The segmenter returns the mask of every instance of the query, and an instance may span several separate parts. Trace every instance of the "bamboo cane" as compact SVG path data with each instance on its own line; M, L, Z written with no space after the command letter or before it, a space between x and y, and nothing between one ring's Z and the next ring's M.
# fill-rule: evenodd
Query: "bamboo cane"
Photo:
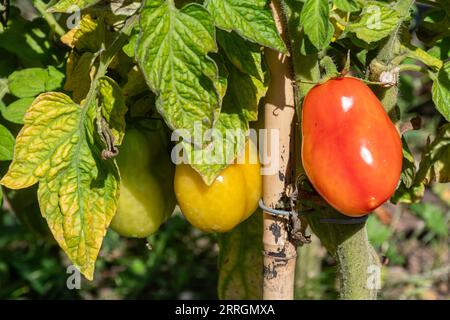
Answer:
M295 175L294 152L291 142L294 133L293 126L293 121L295 114L293 82L289 57L270 49L266 49L265 54L267 63L270 70L271 80L266 96L265 111L265 127L267 131L267 142L268 150L275 151L269 156L278 158L279 168L275 174L263 176L263 200L266 206L274 208L279 205L287 185L293 181ZM264 300L273 299L279 300L286 299L293 299L294 291L294 282L296 258L296 246L290 241L287 228L289 222L287 218L273 215L265 212L263 225L264 231L263 235L264 253L264 275L263 296ZM285 32L281 18L281 9L274 0L271 6L278 30L283 37ZM272 129L278 130L279 140L275 140L278 145L272 145L271 140Z

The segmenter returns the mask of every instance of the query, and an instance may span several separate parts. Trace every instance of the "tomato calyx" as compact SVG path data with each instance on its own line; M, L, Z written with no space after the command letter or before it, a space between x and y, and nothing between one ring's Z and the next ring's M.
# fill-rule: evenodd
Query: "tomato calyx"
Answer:
M358 78L350 75L351 52L348 49L346 60L343 69L338 72L336 65L331 57L325 55L320 61L320 67L325 71L318 81L296 80L301 83L318 85L323 84L330 80L335 79L343 78L345 77L357 79L369 85L377 85L386 88L398 85L399 75L402 70L399 66L395 65L385 66L378 63L372 64L370 68L371 79Z

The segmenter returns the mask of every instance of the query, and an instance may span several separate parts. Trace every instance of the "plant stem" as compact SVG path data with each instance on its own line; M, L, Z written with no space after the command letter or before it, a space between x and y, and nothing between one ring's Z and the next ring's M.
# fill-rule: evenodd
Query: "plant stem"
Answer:
M129 37L134 27L138 21L138 17L135 15L128 19L118 35L113 42L109 48L104 52L103 56L105 60L104 63L109 65L112 60L117 52L129 41Z
M407 16L409 16L409 11L414 2L413 0L399 0L396 5L401 17L395 30L378 53L377 57L371 61L369 79L373 81L380 81L380 76L383 72L393 70L400 65L403 59L407 57L408 53L414 52L402 45L400 39L401 28ZM394 123L397 124L400 118L400 111L397 105L398 91L398 86L393 86L388 88L378 87L374 89L375 92L380 99L386 112ZM405 50L407 51L405 55Z
M57 35L62 36L66 33L64 30L56 20L52 13L49 12L45 9L47 9L47 5L41 0L33 0L33 2L34 6L47 22L53 32L55 32Z
M409 57L420 61L436 71L440 69L442 67L443 63L441 60L432 56L421 48L404 46L402 45L401 49L404 49L407 53L405 54Z
M363 226L351 237L345 240L337 246L336 257L339 266L340 294L340 298L345 300L376 299L378 286L380 283L380 276L381 266L374 250L368 242L366 226ZM370 281L370 276L374 278Z
M399 66L399 71L402 72L409 71L413 71L425 73L428 71L423 67L419 65L409 64L403 64Z
M311 228L320 239L331 255L334 256L338 264L338 274L340 285L340 299L376 299L378 287L380 280L380 274L381 266L378 258L374 250L368 241L366 227L366 223L354 224L333 224L321 222L321 218L342 219L342 215L335 211L329 208L325 208L318 212L308 216L308 222Z
M266 95L265 114L265 128L268 132L267 143L273 160L278 162L278 167L275 173L263 176L263 201L267 207L278 208L282 202L286 187L294 181L295 175L294 165L295 161L292 150L293 120L295 115L293 82L290 62L290 58L271 49L265 49L266 60L271 74L271 81ZM263 225L264 265L263 299L293 299L294 293L294 283L296 256L296 247L291 240L288 232L289 218L276 216L265 212ZM271 1L271 7L279 33L286 39L287 37L283 19L282 10L278 1ZM273 132L278 132L279 140L271 144Z
M137 21L137 16L133 16L127 20L124 26L117 36L114 40L110 47L109 47L102 52L98 52L100 59L98 68L96 72L83 106L88 107L92 101L95 96L98 80L106 74L108 68L116 53L126 44L129 39L129 35Z

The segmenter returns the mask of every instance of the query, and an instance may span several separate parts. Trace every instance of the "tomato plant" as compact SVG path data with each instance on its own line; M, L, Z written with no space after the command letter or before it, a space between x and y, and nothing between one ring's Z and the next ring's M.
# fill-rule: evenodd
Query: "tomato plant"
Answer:
M427 194L438 189L435 184L450 182L450 79L449 44L450 10L447 1L253 0L114 0L24 0L25 5L0 0L0 200L3 204L0 213L14 213L19 222L45 238L52 237L71 262L88 280L94 279L96 262L109 227L122 235L138 239L122 241L136 244L184 237L168 237L172 212L190 231L188 222L201 231L220 234L207 237L219 240L219 297L293 299L297 246L310 244L312 230L337 263L341 299L371 299L377 296L380 287L367 285L372 267L383 267L369 242L375 228L365 228L377 215L366 216L389 201L392 205L402 203L414 213L426 209ZM433 208L416 215L445 236L446 217ZM156 253L149 251L150 261L169 253L172 243L158 243ZM248 157L244 164L235 162L243 152ZM261 159L249 162L258 147ZM264 270L264 274L249 275L248 270Z
M390 198L396 189L400 177L402 165L402 148L399 134L386 113L378 99L362 81L352 78L340 78L330 80L311 89L304 100L302 110L302 160L306 173L318 192L334 207L342 213L352 216L357 216L369 213Z

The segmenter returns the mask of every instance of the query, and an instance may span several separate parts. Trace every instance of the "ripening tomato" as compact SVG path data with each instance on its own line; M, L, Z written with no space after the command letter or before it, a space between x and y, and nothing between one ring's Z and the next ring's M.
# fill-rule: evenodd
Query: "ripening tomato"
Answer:
M357 79L344 77L330 80L311 89L304 99L302 111L302 157L303 165L307 175L315 188L328 203L340 212L349 216L363 216L379 206L391 197L397 186L401 172L402 164L402 146L399 134L384 110L381 103L367 85Z
M232 164L222 171L221 173L210 186L206 185L199 174L190 166L185 164L176 165L175 178L175 192L178 203L183 214L190 223L201 230L208 232L227 232L246 219L255 211L262 193L262 178L260 174L260 166L255 143L247 143L246 150L246 161L241 164ZM256 162L250 162L253 158Z
M117 158L117 162L121 175L120 194L117 211L111 223L111 228L123 236L129 237L144 238L155 232L169 217L172 213L176 204L173 188L174 166L166 149L166 138L160 129L146 130L133 129L127 130Z

